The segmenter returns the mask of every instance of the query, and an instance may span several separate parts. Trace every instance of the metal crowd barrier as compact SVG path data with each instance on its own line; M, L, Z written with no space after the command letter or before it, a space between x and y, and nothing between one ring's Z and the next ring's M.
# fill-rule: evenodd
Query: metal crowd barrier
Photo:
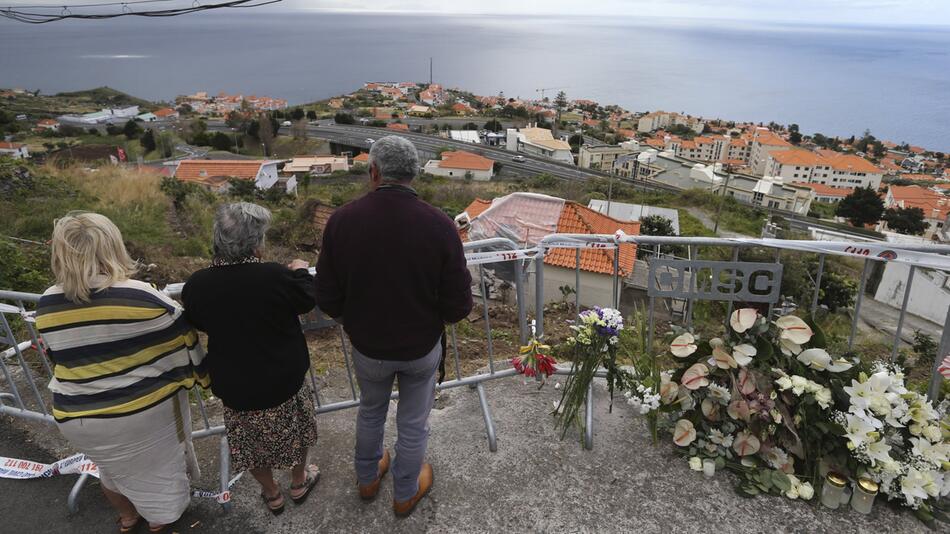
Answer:
M844 252L847 243L829 243L822 249L804 245L811 242L717 238L692 238L612 235L554 234L544 238L537 247L522 248L509 239L497 238L466 243L465 248L470 269L476 269L486 341L487 370L465 377L461 367L458 335L455 324L448 327L447 361L450 356L455 377L438 384L438 390L466 386L476 390L485 425L489 451L497 451L496 433L484 385L486 381L517 375L510 365L502 368L495 351L491 325L489 292L484 271L494 265L508 263L511 267L518 319L519 341L525 345L529 335L527 286L530 274L535 276L534 336L544 338L545 256L555 249L575 249L574 312L581 310L581 258L583 250L602 250L611 255L613 271L610 277L610 301L600 305L619 308L625 283L620 276L619 245L654 246L648 281L648 338L645 346L652 350L657 298L678 299L685 303L680 317L684 326L691 326L696 303L700 300L727 301L726 323L737 301L767 303L770 317L776 302L781 277L771 279L770 291L763 296L737 291L716 294L714 299L700 294L696 273L701 269L751 265L765 272L780 272L783 251L818 254L818 267L809 311L813 314L818 307L820 286L827 255L857 256L852 252ZM17 342L7 317L27 313L26 303L36 303L40 295L0 290L0 344L10 346L0 357L0 364L7 391L0 391L0 413L31 421L54 424L40 390L52 375L51 367L40 338L30 322L24 322L30 341ZM359 406L358 388L352 367L350 347L342 326L317 311L301 319L303 329L336 329L340 340L349 389L349 399L325 402L312 368L308 375L313 391L313 399L318 415ZM220 435L220 491L228 491L230 464L224 425L211 426L201 390L195 388L192 393L200 414L201 427L191 430L194 439ZM856 296L848 346L853 347L870 261L888 259L869 256L864 259L859 291ZM929 397L936 400L940 376L936 371L942 356L950 351L950 329L944 329L929 388ZM775 250L774 263L739 263L740 249L763 248ZM583 444L588 450L593 447L593 391L589 389L584 413ZM911 265L891 356L896 356L909 300L910 287L917 265ZM699 247L726 247L732 250L731 263L699 260ZM900 251L950 255L950 246L914 247L888 244L888 248ZM664 276L660 266L680 269L680 286L672 290L657 282ZM687 246L690 260L670 259L659 254L661 246ZM21 382L33 395L33 399L25 398L8 363L14 359L23 374ZM76 496L89 475L80 475L67 500L70 510L76 510ZM182 284L172 284L164 291L177 298ZM556 372L561 375L571 374L571 368L561 365ZM38 379L33 373L31 364L45 373ZM391 399L398 399L398 393L394 392Z

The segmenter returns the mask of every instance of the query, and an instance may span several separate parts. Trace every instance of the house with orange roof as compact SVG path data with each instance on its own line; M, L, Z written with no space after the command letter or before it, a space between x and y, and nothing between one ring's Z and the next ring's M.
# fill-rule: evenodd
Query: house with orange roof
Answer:
M408 124L402 123L388 123L386 126L387 129L399 131L407 131L410 129Z
M462 116L470 114L473 110L467 103L458 102L452 105L452 111L458 115Z
M854 192L854 188L838 188L818 183L796 182L792 182L792 185L802 186L812 190L813 194L813 200L820 202L831 203L837 203L845 197Z
M474 153L460 150L442 152L440 160L430 160L424 166L423 171L430 174L454 178L469 178L480 181L489 181L494 175L494 161Z
M770 152L782 151L791 149L792 145L782 137L766 128L756 128L752 134L751 146L749 156L749 166L753 174L759 176L765 175Z
M59 130L60 124L57 120L47 118L39 120L36 125L36 130L41 131L51 131L55 132Z
M170 108L162 108L151 113L159 120L176 120L181 116L177 110Z
M803 149L796 148L769 151L763 175L781 177L787 180L821 184L841 188L870 187L875 190L879 188L885 172L863 157L852 154L846 154L830 150L819 150L815 152Z
M472 241L496 237L506 237L525 247L535 246L544 236L554 233L585 234L614 234L619 230L629 235L639 235L640 221L620 221L580 204L555 197L532 193L513 193L490 201L476 199L456 218L463 241ZM581 306L610 305L612 294L615 255L618 263L618 273L622 287L632 278L636 261L636 244L623 244L617 249L580 248L580 263L577 262L577 249L554 248L548 251L543 262L544 294L548 302L561 301L562 294L559 288L565 285L574 287L578 267L580 282L579 294ZM529 282L529 302L534 302L534 284Z
M507 128L506 150L511 151L531 154L553 159L567 163L574 164L574 158L569 144L565 141L554 138L550 130L529 125L525 128Z
M30 157L27 145L21 143L2 141L0 141L0 157L10 157L15 160L20 159L25 159Z
M369 153L361 153L352 158L353 165L357 164L368 165L369 163Z
M289 194L296 191L297 182L295 177L280 179L277 166L280 161L268 160L216 160L195 159L179 161L174 174L176 179L185 182L195 183L214 192L226 192L230 187L229 180L234 179L252 181L257 188L265 190L283 184Z
M922 210L924 215L924 220L928 223L928 227L923 236L927 239L932 239L936 233L942 231L950 211L950 199L945 195L917 185L905 186L896 186L892 185L888 189L884 199L885 208L918 208ZM879 224L879 231L888 231L887 223L882 220Z

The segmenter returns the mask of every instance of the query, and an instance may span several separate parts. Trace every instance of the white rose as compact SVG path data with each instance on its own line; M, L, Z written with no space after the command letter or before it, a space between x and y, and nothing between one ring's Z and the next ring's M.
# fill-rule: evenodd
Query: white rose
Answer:
M908 429L912 435L916 436L920 436L923 431L923 426L917 423L911 423L913 424L909 425Z
M823 408L827 408L831 405L832 399L832 393L830 389L825 387L823 387L814 394L815 398L819 405Z
M798 494L801 499L806 500L810 500L814 495L814 490L812 486L809 482L803 482L798 488Z
M796 375L791 377L791 382L793 389L793 393L796 395L801 395L804 391L807 386L807 380L803 377Z
M775 381L776 384L780 390L784 391L792 387L792 383L791 379L787 376L783 376Z
M922 430L922 435L932 443L938 443L942 441L942 435L941 431L939 427L935 425L929 425Z
M689 465L692 470L697 471L703 471L702 461L700 457L693 456L689 460Z

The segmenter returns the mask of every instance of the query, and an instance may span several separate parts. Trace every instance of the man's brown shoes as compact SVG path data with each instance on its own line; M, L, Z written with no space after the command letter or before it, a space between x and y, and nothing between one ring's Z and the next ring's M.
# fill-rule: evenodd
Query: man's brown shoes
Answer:
M432 487L434 479L433 471L431 464L423 463L418 479L419 485L417 493L407 501L400 502L394 500L393 505L394 514L398 517L406 517L411 514L420 500L428 494Z
M367 485L362 485L358 484L358 490L361 499L368 501L375 499L378 493L381 481L390 468L390 456L388 450L385 450L382 457L379 462L378 467L378 475L375 481Z

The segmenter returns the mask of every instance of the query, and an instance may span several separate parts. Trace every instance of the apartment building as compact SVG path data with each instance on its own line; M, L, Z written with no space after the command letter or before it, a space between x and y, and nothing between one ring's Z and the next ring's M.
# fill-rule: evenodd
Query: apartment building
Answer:
M480 181L488 181L493 177L494 161L477 154L465 151L446 151L441 154L441 160L429 160L424 166L423 171L430 174L454 178L469 178Z
M836 203L854 192L854 188L838 188L818 183L796 182L791 182L794 185L807 187L813 191L813 197L815 201L827 203Z
M950 214L950 199L942 194L917 185L905 186L896 186L892 185L888 189L884 199L885 208L918 208L922 210L928 227L922 237L926 239L933 239L942 232L945 222ZM889 231L886 221L880 221L878 231Z
M705 122L698 118L671 112L658 111L644 114L639 118L637 124L637 131L641 133L648 133L678 125L686 126L698 134L702 132L705 126Z
M816 152L800 149L774 150L768 153L764 174L768 176L779 176L787 180L821 184L839 188L870 187L877 190L880 186L885 172L866 159L852 154L844 154L829 150L820 150Z
M756 128L752 135L751 146L749 152L749 166L752 174L758 176L762 176L766 174L766 166L768 162L769 154L772 152L782 151L791 149L792 145L782 137L765 128Z
M619 157L634 154L639 151L634 149L625 147L618 145L589 145L585 144L580 147L578 157L578 166L584 168L598 170L605 172L612 172L616 161Z
M565 141L554 138L550 130L532 126L524 128L507 128L507 136L506 147L508 151L526 153L546 157L567 163L573 164L574 160L570 145Z

